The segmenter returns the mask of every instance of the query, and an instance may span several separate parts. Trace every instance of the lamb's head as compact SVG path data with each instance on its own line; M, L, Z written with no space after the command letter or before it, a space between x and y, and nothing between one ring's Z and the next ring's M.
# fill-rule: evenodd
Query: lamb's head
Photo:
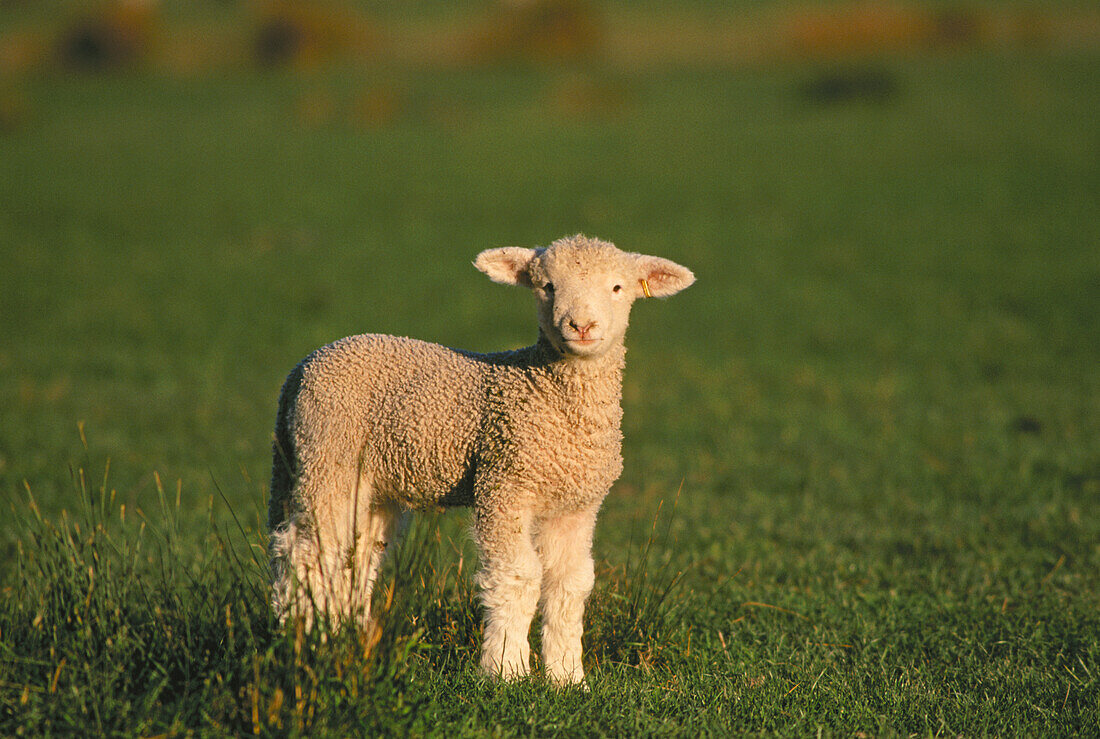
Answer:
M504 247L485 251L478 255L474 265L496 282L530 287L536 296L540 329L548 341L563 355L582 358L598 357L623 341L632 304L638 297L667 297L694 283L694 276L690 270L666 259L621 251L610 243L578 235L561 239L545 248Z

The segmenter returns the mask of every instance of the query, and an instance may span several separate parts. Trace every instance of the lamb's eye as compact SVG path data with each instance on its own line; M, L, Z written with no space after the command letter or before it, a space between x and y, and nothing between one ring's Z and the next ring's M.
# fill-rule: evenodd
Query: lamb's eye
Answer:
M613 292L617 293L621 291L622 290L622 286L617 284L613 287Z
M554 287L553 283L548 282L543 286L543 290L548 293L553 293L554 291Z

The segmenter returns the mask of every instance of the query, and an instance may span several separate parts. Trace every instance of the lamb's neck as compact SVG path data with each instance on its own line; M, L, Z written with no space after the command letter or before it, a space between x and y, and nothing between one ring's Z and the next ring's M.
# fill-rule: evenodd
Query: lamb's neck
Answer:
M532 349L541 361L538 362L553 381L586 396L603 398L618 404L621 397L622 380L626 349L621 341L610 347L601 355L594 357L577 357L562 355L540 331L539 340Z

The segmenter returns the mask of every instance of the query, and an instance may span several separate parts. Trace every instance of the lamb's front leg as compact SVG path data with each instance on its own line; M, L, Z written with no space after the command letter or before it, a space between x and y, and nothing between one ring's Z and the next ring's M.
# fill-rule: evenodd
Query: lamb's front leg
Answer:
M583 614L585 602L594 584L594 568L591 550L596 511L592 510L545 520L540 524L535 540L536 548L542 564L542 584L541 605L543 617L542 632L542 651L548 678L559 684L583 682L582 649Z
M482 669L491 676L513 679L529 673L530 648L528 638L530 627L538 602L541 569L531 538L530 516L511 511L478 510L475 521L475 536L481 552L482 566L477 578L484 610L484 636L481 659Z

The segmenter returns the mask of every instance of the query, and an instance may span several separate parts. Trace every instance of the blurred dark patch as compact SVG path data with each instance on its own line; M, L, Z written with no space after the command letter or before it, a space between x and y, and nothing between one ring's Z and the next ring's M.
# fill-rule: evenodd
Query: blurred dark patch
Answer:
M979 371L982 378L988 381L994 381L1000 379L1004 374L1004 368L1003 364L996 362L983 362L980 366Z
M323 288L307 288L295 297L294 306L298 309L300 314L309 317L321 315L327 311L331 305L331 300L329 295Z
M1035 313L1033 305L1023 298L1015 296L1006 296L1000 302L1002 309L1008 314L1016 318L1023 319L1033 318Z
M107 4L78 18L62 30L57 39L56 53L59 63L65 68L82 71L107 71L134 67L147 58L152 49L157 29L157 20L153 3L133 2L119 2Z
M31 105L26 95L17 88L0 85L0 134L13 132L23 127L31 117Z
M367 53L378 44L378 34L372 23L349 7L323 4L309 4L274 0L260 4L256 10L253 50L255 61L264 67L295 66L315 66L344 56Z
M896 74L886 68L862 66L852 68L831 70L820 73L801 85L799 91L800 96L809 103L820 105L855 102L885 103L896 97L900 91L900 85Z
M1100 493L1100 465L1093 465L1091 469L1067 470L1060 463L1047 459L1038 459L1033 462L1029 471L1034 477L1057 480L1068 490L1079 492Z
M623 112L628 108L629 96L625 85L609 79L601 78L588 74L577 74L558 80L551 86L548 96L550 106L555 110L573 117L591 117L602 118L611 117Z
M932 18L930 33L930 40L939 44L951 46L962 46L974 43L979 39L982 31L982 24L978 16L972 9L958 8L948 8L935 13Z
M1042 424L1040 420L1030 415L1021 415L1012 420L1010 426L1010 430L1016 433L1034 435L1039 435L1042 431Z
M1068 473L1064 476L1063 481L1067 488L1073 490L1094 493L1100 493L1100 467L1090 472L1078 473Z
M469 41L467 57L475 63L493 63L505 61L530 60L538 61L573 60L594 56L602 45L604 37L603 19L592 4L586 0L529 0L525 2L504 4L478 29L473 32Z
M306 42L306 35L304 29L287 18L276 17L261 21L256 33L255 50L257 60L263 65L271 66L289 61L297 57L305 46Z

